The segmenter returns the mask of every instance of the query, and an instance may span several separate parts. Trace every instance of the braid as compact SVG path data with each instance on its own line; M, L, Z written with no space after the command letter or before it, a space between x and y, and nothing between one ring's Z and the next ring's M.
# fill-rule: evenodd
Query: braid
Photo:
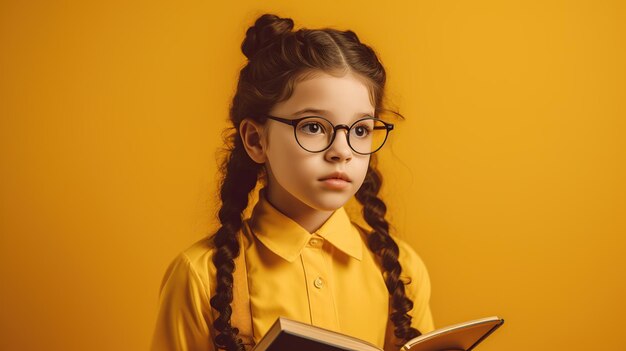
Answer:
M399 251L398 245L389 234L389 224L385 218L387 208L384 202L377 196L382 184L382 177L373 162L368 169L364 183L356 194L357 200L362 204L364 219L373 230L368 237L369 248L377 255L381 263L386 285L391 297L391 305L393 310L389 317L395 326L394 335L404 342L422 334L418 330L410 326L412 317L408 313L413 307L413 302L406 296L404 284L400 279L402 269L398 261Z
M245 152L240 136L236 135L233 148L221 167L224 177L221 185L220 196L222 204L218 214L221 225L214 236L215 251L212 260L215 266L217 283L215 295L210 300L211 306L220 313L212 325L219 332L214 341L216 347L230 351L244 350L241 338L237 338L238 330L231 325L231 319L232 309L230 305L233 299L233 284L234 260L240 253L240 247L236 236L242 225L242 214L248 204L248 195L256 187L260 166L252 161Z

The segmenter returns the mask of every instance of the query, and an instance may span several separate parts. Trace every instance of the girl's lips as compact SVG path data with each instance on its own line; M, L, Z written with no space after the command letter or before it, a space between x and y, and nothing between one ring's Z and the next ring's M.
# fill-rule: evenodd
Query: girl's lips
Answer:
M347 182L351 182L350 178L345 173L341 172L335 172L333 173L323 177L320 179L319 180L323 181L331 179L335 179L342 180Z
M344 189L349 186L350 182L342 179L336 178L329 178L325 179L320 180L324 186L330 189L336 190L340 190Z

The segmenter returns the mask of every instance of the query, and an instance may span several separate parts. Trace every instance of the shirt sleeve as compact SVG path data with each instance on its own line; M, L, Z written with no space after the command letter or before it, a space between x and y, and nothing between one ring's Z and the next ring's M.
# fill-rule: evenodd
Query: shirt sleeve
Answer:
M208 288L202 280L186 255L182 253L175 258L166 271L161 287L159 299L159 309L151 347L151 351L189 351L194 350L213 351L214 347L209 330L212 322L209 300L210 293Z
M422 260L412 247L402 240L394 237L399 247L399 259L402 269L401 279L409 282L405 286L406 295L413 301L413 309L407 313L412 316L411 325L423 334L434 330L434 323L430 307L431 285L429 275L425 265Z

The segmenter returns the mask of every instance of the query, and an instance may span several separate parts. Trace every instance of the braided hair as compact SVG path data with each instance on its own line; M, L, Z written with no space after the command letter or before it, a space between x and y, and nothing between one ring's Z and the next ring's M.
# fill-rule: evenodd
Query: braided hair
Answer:
M389 234L389 225L385 218L386 206L382 199L377 196L382 184L382 177L380 173L375 167L375 159L368 169L364 182L355 195L361 205L364 218L372 230L368 237L368 246L377 256L382 267L386 286L390 294L392 311L390 318L395 327L394 334L401 342L400 346L405 342L422 334L418 330L410 326L412 317L408 313L413 307L413 302L406 296L404 284L400 279L402 268L398 261L399 251L398 245Z
M382 106L386 74L373 49L362 43L354 32L328 28L292 30L295 22L289 18L282 18L272 14L263 14L247 31L240 49L249 61L240 71L238 83L229 111L229 115L232 126L226 140L227 154L220 167L222 178L220 185L221 208L218 213L220 227L213 236L215 249L212 261L216 269L216 290L209 303L218 313L212 326L217 332L213 341L217 348L231 351L244 349L236 327L231 325L233 286L234 259L242 253L236 235L242 227L243 213L247 207L249 196L265 173L263 166L254 162L246 152L238 129L242 120L248 118L262 124L266 121L266 115L276 103L286 100L291 96L296 83L304 79L312 72L321 71L340 76L350 71L364 78L376 116L385 110ZM390 316L395 328L394 335L403 342L421 333L410 326L411 318L407 313L411 310L413 303L405 294L404 284L400 280L401 269L398 259L398 246L389 234L389 225L385 219L386 207L378 195L383 180L375 166L375 158L372 154L365 181L355 196L363 206L363 216L373 230L368 237L368 246L379 258L393 311Z

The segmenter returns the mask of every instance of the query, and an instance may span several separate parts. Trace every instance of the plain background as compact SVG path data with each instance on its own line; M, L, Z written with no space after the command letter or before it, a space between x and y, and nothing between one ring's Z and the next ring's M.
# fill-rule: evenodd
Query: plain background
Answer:
M411 243L427 264L432 280L432 307L437 327L497 313L506 319L505 325L482 345L479 350L621 350L626 290L626 121L626 7L623 1L485 1L271 1L84 1L0 1L0 350L147 350L156 314L159 285L167 265L179 251L213 230L216 192L216 159L239 69L246 61L239 48L246 30L261 13L270 12L295 19L295 27L353 29L363 41L375 48L387 70L389 104L405 116L380 155L386 182L383 191L396 232Z

